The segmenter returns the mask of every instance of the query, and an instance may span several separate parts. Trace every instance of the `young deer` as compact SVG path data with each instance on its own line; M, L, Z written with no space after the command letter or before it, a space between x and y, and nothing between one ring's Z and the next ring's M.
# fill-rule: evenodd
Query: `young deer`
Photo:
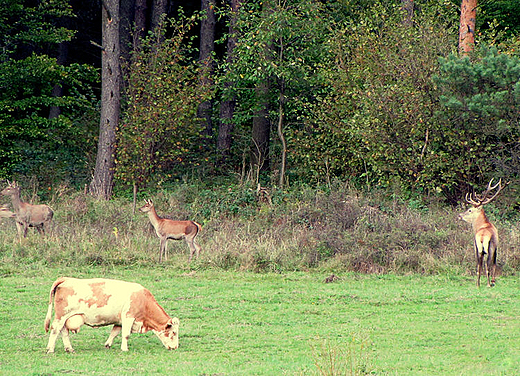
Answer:
M491 202L500 192L502 189L501 178L497 184L492 185L493 179L491 179L485 191L479 196L474 193L472 195L466 194L465 201L474 206L465 212L460 214L460 218L469 223L471 223L474 231L474 247L476 256L477 268L477 286L480 287L480 277L485 265L489 288L495 284L495 276L497 253L497 249L499 241L498 233L496 228L487 218L484 211L483 206ZM484 257L487 253L487 260L486 264L483 263ZM495 193L490 197L488 197L493 190L497 189Z
M196 243L195 239L201 229L201 225L193 221L178 221L162 218L158 216L153 204L151 200L146 200L144 206L139 209L142 213L147 213L151 223L155 229L156 233L160 240L160 251L159 262L162 262L162 256L166 261L167 253L167 240L170 239L177 240L184 239L190 248L190 254L189 261L191 262L194 253L198 259L201 247Z
M21 201L20 194L20 188L14 180L11 184L8 181L8 186L0 192L1 195L10 196L12 201L12 203L16 216L15 218L19 236L21 243L22 235L25 239L29 227L35 227L41 235L45 234L44 226L48 224L52 220L53 212L49 206L43 204L35 205L24 202Z

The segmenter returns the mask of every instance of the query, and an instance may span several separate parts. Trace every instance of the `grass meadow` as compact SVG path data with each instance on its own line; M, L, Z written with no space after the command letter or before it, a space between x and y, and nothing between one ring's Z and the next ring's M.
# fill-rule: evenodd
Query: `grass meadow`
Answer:
M141 268L89 268L80 272L74 268L31 269L1 279L2 293L0 300L0 373L7 375L58 375L62 374L119 375L133 374L228 375L517 375L520 362L520 302L518 296L518 279L511 277L501 278L495 288L476 289L473 278L440 276L340 274L334 283L324 283L323 274L315 272L260 273L213 270L187 272L167 267ZM43 327L50 285L59 274L86 277L101 276L140 282L151 290L168 313L181 318L179 350L167 351L152 333L130 335L128 354L120 352L120 337L109 351L103 347L110 328L82 328L78 334L71 336L75 354L65 353L60 339L55 354L47 355L44 350L48 339Z
M144 214L132 214L131 198L121 196L108 202L98 201L64 186L52 191L47 201L55 211L54 222L43 240L33 229L20 245L12 219L0 220L0 375L124 375L129 374L234 375L517 375L520 362L520 306L518 272L520 268L520 231L513 210L506 211L507 204L487 208L488 217L498 226L501 238L497 284L492 288L476 288L470 225L456 219L463 208L449 208L439 203L400 198L399 194L362 194L342 186L314 189L303 187L287 192L269 192L269 197L259 197L253 189L234 186L221 191L185 184L174 189L158 191L139 199L152 197L160 215L178 219L194 219L203 226L199 241L202 247L201 257L188 265L188 247L182 242L169 242L169 261L157 264L159 243ZM43 328L50 286L58 276L86 277L103 277L138 282L150 289L168 313L181 319L180 349L168 352L152 333L130 335L128 354L120 352L120 337L109 351L103 345L111 328L84 328L71 338L75 354L65 354L60 338L54 355L44 353L48 338ZM21 193L27 201L38 202L38 197ZM336 277L331 283L324 282L333 272Z

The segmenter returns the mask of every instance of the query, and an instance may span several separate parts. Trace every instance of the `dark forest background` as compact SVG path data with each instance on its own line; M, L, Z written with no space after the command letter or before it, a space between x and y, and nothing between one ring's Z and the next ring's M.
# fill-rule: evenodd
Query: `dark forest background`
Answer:
M99 151L102 54L108 52L102 41L102 9L118 4L120 60L122 73L120 113L115 134L113 184L115 194L194 179L208 184L250 183L254 187L287 187L294 183L329 184L337 178L359 189L399 189L408 194L427 198L435 196L455 205L471 188L479 189L495 176L511 181L510 192L516 192L520 170L520 3L516 1L480 1L476 9L475 46L470 54L458 54L461 1L402 1L354 0L326 1L280 0L256 1L234 0L227 1L109 0L3 0L0 15L0 178L36 182L47 193L64 184L81 189L92 181ZM117 16L110 13L108 23Z

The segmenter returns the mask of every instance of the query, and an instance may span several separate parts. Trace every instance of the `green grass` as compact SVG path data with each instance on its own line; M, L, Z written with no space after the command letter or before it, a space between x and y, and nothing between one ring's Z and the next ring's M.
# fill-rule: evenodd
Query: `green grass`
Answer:
M387 375L516 375L520 361L520 300L518 296L518 280L513 276L500 277L495 288L476 288L474 278L457 276L385 275L342 274L336 283L324 283L325 274L316 272L258 273L211 269L192 271L168 267L94 267L74 268L60 267L29 267L0 279L0 375L58 375L62 374L117 375L169 374L182 375L334 375L366 374ZM180 348L169 353L152 333L130 335L128 354L120 352L120 336L109 351L103 347L110 328L93 329L85 326L71 338L76 354L65 354L60 338L54 355L44 354L48 338L43 328L49 289L54 279L61 275L84 277L107 277L139 282L150 289L168 313L181 319Z

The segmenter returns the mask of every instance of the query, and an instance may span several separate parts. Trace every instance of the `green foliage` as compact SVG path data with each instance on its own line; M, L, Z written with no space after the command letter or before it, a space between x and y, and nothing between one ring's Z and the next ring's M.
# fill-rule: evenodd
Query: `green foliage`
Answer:
M94 145L93 141L91 119L96 99L91 86L98 79L96 70L88 65L74 64L66 66L59 65L55 59L39 51L53 48L55 43L70 41L75 32L54 25L60 18L72 16L70 7L66 1L43 1L36 7L25 6L26 1L9 1L0 11L1 26L0 49L0 146L2 153L0 157L0 177L6 177L12 175L37 175L47 183L63 180L75 181L78 177L73 174L85 176L86 155ZM61 115L53 119L49 119L49 111L52 106L60 107ZM64 89L64 95L60 97L52 96L52 90L55 85L61 85Z
M329 22L329 15L322 3L315 1L303 1L293 0L288 2L270 1L259 3L245 3L240 9L236 25L238 40L234 51L235 59L231 66L224 64L220 67L223 74L221 82L234 82L223 94L224 99L232 94L237 97L237 106L234 116L234 122L238 125L236 141L238 150L234 152L241 157L242 151L249 146L251 121L260 104L266 100L257 96L254 88L265 82L269 82L269 96L267 100L271 110L270 117L274 123L278 121L280 100L283 106L284 126L288 135L289 149L293 149L296 140L289 134L302 126L302 120L312 112L312 103L316 102L323 94L323 78L320 74L320 68L328 62L328 54L325 42L329 33L327 26ZM276 156L276 148L271 153Z
M465 181L478 182L480 176L485 175L484 180L490 175L505 176L509 178L518 177L520 173L519 157L520 153L520 115L518 111L520 104L520 57L499 53L496 47L488 48L484 46L478 50L472 60L466 57L461 59L454 55L440 59L440 73L436 77L436 82L439 87L442 110L436 114L438 124L451 124L450 129L442 125L443 137L442 141L451 171L447 176L452 182L460 184Z
M330 48L335 54L334 64L328 70L330 93L317 107L316 116L307 120L308 127L298 134L301 146L297 156L302 167L316 180L327 181L338 175L348 176L359 184L390 186L392 181L396 180L407 188L437 190L436 178L428 167L436 107L435 88L431 78L437 71L437 57L449 53L453 34L448 22L454 15L444 9L427 8L414 14L414 26L407 26L403 21L403 15L399 5L381 2L372 6L357 23L346 23L335 28L335 36L330 42Z
M182 19L173 24L173 36L165 39L164 28L142 40L140 48L133 51L132 56L127 68L128 85L125 91L126 106L123 111L123 119L118 130L118 147L116 163L116 178L125 183L136 183L141 186L147 184L152 174L168 177L179 171L187 165L196 166L201 162L197 154L200 150L200 125L195 118L197 106L208 94L198 85L196 64L190 61L187 55L189 45L185 45L187 36L196 19Z

